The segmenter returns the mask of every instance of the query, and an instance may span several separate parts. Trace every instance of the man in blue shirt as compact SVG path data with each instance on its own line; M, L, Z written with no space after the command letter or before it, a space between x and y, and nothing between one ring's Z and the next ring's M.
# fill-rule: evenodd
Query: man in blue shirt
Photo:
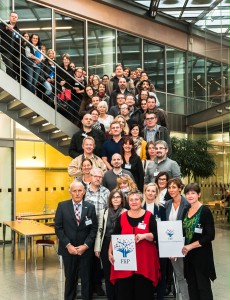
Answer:
M110 132L112 136L112 138L104 142L103 146L102 147L102 154L101 154L103 162L104 162L108 170L112 170L111 161L113 154L118 153L120 154L122 139L121 132L122 134L122 129L119 122L114 121L114 122L111 123L110 128Z

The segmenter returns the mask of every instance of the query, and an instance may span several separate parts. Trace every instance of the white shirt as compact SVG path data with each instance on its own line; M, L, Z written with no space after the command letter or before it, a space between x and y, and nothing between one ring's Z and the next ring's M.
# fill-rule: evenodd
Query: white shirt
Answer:
M154 213L154 202L152 203L148 203L150 204L146 203L146 210L152 213L153 215Z
M177 217L179 209L180 206L177 207L177 209L175 209L173 203L172 206L169 217L169 221L176 221L177 219Z

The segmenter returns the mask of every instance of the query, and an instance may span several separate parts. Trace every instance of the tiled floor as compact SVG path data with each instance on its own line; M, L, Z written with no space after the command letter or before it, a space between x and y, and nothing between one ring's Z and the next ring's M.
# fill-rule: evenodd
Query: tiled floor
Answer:
M46 252L46 256L43 260L42 252L39 252L38 264L37 269L35 269L34 260L28 259L28 273L24 273L24 259L23 242L16 252L16 258L14 262L11 257L11 246L7 245L4 252L1 244L0 249L0 300L14 300L18 299L23 300L35 300L39 299L56 300L63 300L64 284L64 277L63 270L59 269L59 261L53 249L48 249ZM229 299L229 229L227 224L219 223L216 227L216 238L213 244L217 275L217 279L212 286L215 300L225 300Z

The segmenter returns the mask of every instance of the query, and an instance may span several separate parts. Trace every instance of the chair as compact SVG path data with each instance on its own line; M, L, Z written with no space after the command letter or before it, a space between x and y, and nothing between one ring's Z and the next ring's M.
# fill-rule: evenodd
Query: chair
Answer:
M49 239L43 239L41 240L37 240L36 243L36 248L35 263L35 267L37 267L37 262L38 250L38 246L42 246L43 248L43 251L45 251L45 248L44 247L53 247L53 248L58 256L59 258L60 268L62 268L62 256L59 256L57 250L56 246L54 241Z
M222 213L222 209L220 203L215 203L214 207L214 211L213 211L216 218L216 220L219 215L219 217L223 216Z

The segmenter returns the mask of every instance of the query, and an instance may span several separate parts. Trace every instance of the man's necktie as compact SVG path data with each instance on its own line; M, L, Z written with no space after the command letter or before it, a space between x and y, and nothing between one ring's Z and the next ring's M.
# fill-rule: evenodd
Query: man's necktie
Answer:
M79 205L75 205L75 214L77 222L78 226L80 222L80 212Z

